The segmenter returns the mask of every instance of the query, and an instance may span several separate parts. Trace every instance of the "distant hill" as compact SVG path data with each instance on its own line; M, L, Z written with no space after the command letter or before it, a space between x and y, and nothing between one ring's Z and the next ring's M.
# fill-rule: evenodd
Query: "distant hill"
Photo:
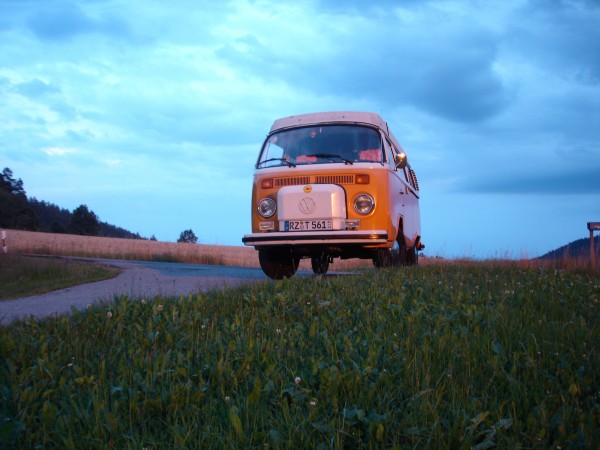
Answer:
M575 259L580 260L589 260L590 256L590 238L583 238L567 244L549 252L536 259L549 260ZM599 253L600 249L600 236L594 236L594 248L597 260L600 259Z
M29 199L29 205L34 212L38 220L38 231L57 233L65 233L71 221L73 214L69 211L54 204L44 201L40 201L35 198ZM99 236L104 237L110 237L132 239L145 239L138 234L129 231L117 226L109 224L105 222L99 221Z
M100 221L94 213L88 209L86 205L81 205L72 212L51 203L27 197L22 180L14 177L12 170L5 168L0 173L0 228L9 228L19 230L38 231L56 233L66 233L95 236L134 239L145 239L137 233L133 233L120 227ZM156 240L153 236L150 240Z

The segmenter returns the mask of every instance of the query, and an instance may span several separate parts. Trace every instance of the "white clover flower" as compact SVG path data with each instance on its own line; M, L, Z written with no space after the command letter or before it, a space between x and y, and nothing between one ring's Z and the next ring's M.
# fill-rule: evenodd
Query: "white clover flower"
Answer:
M301 382L302 381L300 377L295 377L294 381L296 385L299 385Z
M317 399L316 398L312 398L310 401L310 406L312 407L316 407L317 403Z
M161 304L159 304L157 308L159 312L160 311L163 311L163 305Z
M112 318L113 315L111 311L108 311L106 315L108 319Z
M141 304L146 304L146 300L144 299L142 299L141 302Z

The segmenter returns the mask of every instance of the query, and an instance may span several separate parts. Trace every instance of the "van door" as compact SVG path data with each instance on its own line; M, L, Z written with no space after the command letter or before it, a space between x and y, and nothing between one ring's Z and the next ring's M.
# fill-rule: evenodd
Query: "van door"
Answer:
M386 137L384 139L385 150L389 160L390 168L388 177L389 181L388 186L389 199L390 219L393 223L394 228L396 229L401 219L406 227L407 214L410 215L410 213L407 209L407 196L408 190L405 175L401 169L396 169L394 157L398 152Z

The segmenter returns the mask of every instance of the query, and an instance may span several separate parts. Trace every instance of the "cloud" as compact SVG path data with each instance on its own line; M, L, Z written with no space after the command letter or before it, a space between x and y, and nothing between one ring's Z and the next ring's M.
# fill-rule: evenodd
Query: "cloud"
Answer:
M128 27L125 21L111 14L94 17L85 13L76 3L61 3L50 8L32 14L28 22L31 29L38 38L45 40L66 40L74 37L78 35L93 33L103 33L115 36L122 36L128 34Z
M60 92L60 90L54 86L41 80L36 78L30 81L22 83L17 83L15 86L15 90L22 95L32 98L41 97L52 94Z
M368 2L361 0L347 0L343 2L334 2L327 0L316 0L314 4L315 10L320 13L327 13L339 16L348 15L359 15L378 16L380 19L384 19L397 9L412 10L418 9L430 3L433 0L403 0L401 3L396 0L372 0Z
M46 147L41 150L47 155L50 156L66 156L67 154L76 153L77 151L76 149L59 147Z
M468 123L482 121L495 116L506 107L511 99L511 93L503 84L501 80L493 70L495 52L487 46L470 43L459 47L462 48L448 56L439 56L434 61L423 64L422 68L416 70L413 78L408 81L406 99L416 106L436 116L453 121Z
M105 158L104 163L109 166L114 167L120 166L123 162L122 160L118 159L106 159Z
M215 54L230 66L269 80L284 80L294 89L313 93L318 96L333 95L342 98L362 98L387 109L409 104L436 116L453 121L467 123L481 121L495 116L509 104L513 94L493 68L497 57L497 38L493 33L462 20L444 16L444 11L435 11L434 19L421 12L423 7L407 18L400 14L388 14L383 22L380 17L332 15L327 11L291 11L291 22L310 24L307 28L299 29L291 27L282 43L278 25L261 28L261 16L254 18L261 31L256 35L242 25L237 30L242 36L224 43Z
M575 0L569 1L558 0L550 2L526 2L522 8L516 9L514 19L511 24L507 40L520 57L526 59L527 63L538 66L546 71L569 80L597 85L600 81L600 26L600 4L593 0Z
M521 194L526 195L530 194L549 195L591 195L600 194L600 165L593 159L588 167L574 168L566 168L562 171L534 170L526 172L518 170L514 173L504 172L500 175L491 173L488 177L475 177L459 185L459 191L486 194Z

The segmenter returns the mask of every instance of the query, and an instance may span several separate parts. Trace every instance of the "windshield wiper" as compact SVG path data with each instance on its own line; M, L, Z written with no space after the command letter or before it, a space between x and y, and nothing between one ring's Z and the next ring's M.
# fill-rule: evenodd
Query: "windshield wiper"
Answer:
M293 163L289 161L284 158L272 158L260 162L259 165L262 165L266 163L274 161L278 161L282 162L286 164L290 167L296 167L296 164Z
M326 158L330 160L330 161L334 159L332 158L337 158L341 160L346 164L348 164L352 165L354 161L345 158L337 154L330 154L321 153L317 154L313 154L305 155L309 157Z

